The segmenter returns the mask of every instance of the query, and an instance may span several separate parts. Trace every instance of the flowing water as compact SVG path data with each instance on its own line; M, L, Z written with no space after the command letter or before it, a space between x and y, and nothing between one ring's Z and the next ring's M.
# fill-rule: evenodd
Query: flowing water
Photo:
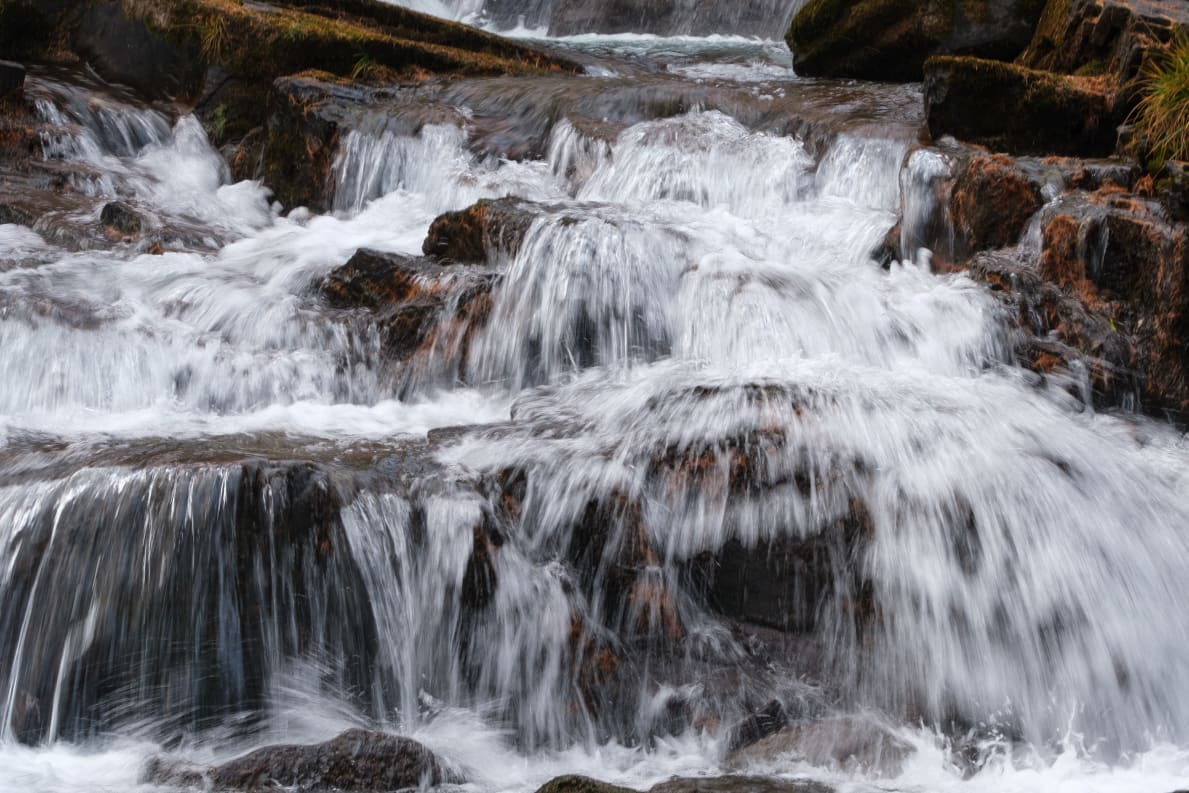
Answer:
M642 787L672 775L722 772L733 726L775 699L795 722L845 712L884 726L914 749L899 768L859 768L788 755L756 760L760 772L821 779L847 790L1173 790L1189 778L1189 501L1189 449L1168 425L1103 413L1012 366L1010 323L987 292L963 275L931 273L927 253L883 270L870 256L905 204L905 240L928 208L923 185L941 154L910 151L914 123L887 123L877 99L902 108L904 91L798 81L777 49L745 40L588 39L569 43L605 58L565 102L544 83L471 82L444 91L470 122L343 137L335 169L335 212L321 216L276 205L259 183L233 183L196 119L41 77L31 78L49 156L70 164L94 208L48 214L33 228L0 226L0 791L129 791L150 755L209 763L266 743L322 740L357 724L413 735L437 751L479 791L526 791L565 771ZM393 361L368 314L330 309L316 285L360 248L415 255L437 214L508 194L539 202L519 248L491 250L491 309L452 344L424 350L418 367ZM513 162L476 152L472 133L499 113L526 125L525 106L548 101L575 111L541 115L542 157ZM61 230L96 221L103 200L120 197L169 240L162 254L137 243L70 245ZM717 99L692 108L641 99L591 133L587 111L611 95L655 96L656 83ZM836 108L804 129L766 108L791 99ZM799 565L764 579L766 564L790 547ZM619 78L652 57L664 78ZM745 603L750 584L776 600ZM731 586L732 564L754 580Z

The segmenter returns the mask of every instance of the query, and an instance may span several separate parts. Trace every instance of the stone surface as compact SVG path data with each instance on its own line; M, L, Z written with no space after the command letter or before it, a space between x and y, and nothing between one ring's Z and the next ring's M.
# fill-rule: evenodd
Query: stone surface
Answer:
M1189 4L1176 0L1049 0L1039 22L1033 40L1019 61L1023 65L1060 72L1104 76L1119 85L1137 76L1146 55L1155 46L1169 41L1176 28L1189 32Z
M20 91L25 81L26 71L22 64L11 61L0 60L0 100L4 100Z
M464 360L471 335L485 323L493 289L498 279L496 272L483 268L443 267L428 260L361 249L345 264L332 272L320 285L320 290L331 306L341 309L365 309L382 330L385 354L394 361L408 360L429 347L438 358Z
M518 251L533 221L541 211L532 203L516 197L492 200L484 199L463 210L443 214L432 222L423 245L423 253L443 260L467 263L486 263L493 252L499 252L510 257Z
M983 145L995 151L1017 154L1099 156L1113 152L1120 121L1111 98L1087 81L989 60L965 57L937 56L925 63L925 101L928 129L935 140L949 134L963 141Z
M896 736L887 728L870 718L859 716L840 716L792 725L728 755L727 766L734 768L743 768L753 764L772 764L779 761L789 762L800 761L815 766L838 769L848 773L860 773L879 776L896 776L901 772L904 761L913 751L912 746Z
M811 0L794 17L786 38L794 56L794 67L801 75L857 78L911 82L921 80L924 59L943 52L1009 60L1017 56L1029 42L1041 10L1041 0L975 0L966 3L953 0Z
M209 776L212 787L217 790L257 791L263 789L309 791L392 791L426 785L432 786L457 781L428 749L411 739L353 728L325 743L313 745L286 745L265 747L211 770Z
M101 211L100 221L108 233L121 237L130 237L140 234L143 224L142 218L133 208L123 201L115 201L105 204Z

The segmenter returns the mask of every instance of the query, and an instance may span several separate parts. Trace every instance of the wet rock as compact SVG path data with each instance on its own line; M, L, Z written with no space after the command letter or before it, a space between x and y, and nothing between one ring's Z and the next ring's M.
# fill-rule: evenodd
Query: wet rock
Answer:
M121 200L107 203L101 210L100 221L108 235L118 238L129 238L140 234L143 226L142 217L130 206Z
M490 306L491 293L498 277L492 270L480 268L444 267L424 259L361 249L347 263L333 271L320 285L320 291L334 308L366 310L383 331L385 352L391 360L407 360L428 346L437 357L463 361L472 334L485 323Z
M852 575L862 566L857 563L873 536L870 514L859 500L853 500L847 513L830 522L817 534L806 537L783 536L753 544L731 540L715 553L707 587L710 602L718 612L733 618L789 632L809 633L815 630L824 605L841 596L843 600L841 607L853 613L856 619L864 621L875 617L868 585Z
M588 777L576 775L568 775L553 779L538 788L537 793L637 793L631 789L599 781Z
M1011 60L1027 46L1042 9L1042 0L976 0L972 2L933 0L923 3L906 0L809 0L794 17L786 38L794 56L794 66L801 75L842 77L909 82L920 80L925 59L932 55L947 53Z
M19 669L26 709L10 726L21 741L36 742L46 735L52 706L59 736L74 740L111 729L124 720L166 718L198 729L257 706L265 698L274 659L320 656L344 659L331 675L345 688L368 691L376 643L375 626L360 573L348 552L339 517L342 496L327 466L311 463L228 462L226 450L205 463L193 445L173 443L162 452L135 449L106 451L124 471L115 483L109 474L79 473L77 497L28 518L29 541L11 561L8 593L15 610L37 615L38 629L26 639L28 665L46 657L72 659L59 678ZM98 623L84 652L69 653L77 625L93 602L120 603L122 620ZM92 599L76 601L67 596L85 562ZM136 687L146 691L170 691L169 698L128 703L121 693ZM9 613L0 615L0 637L13 642L22 623ZM194 620L196 603L207 618ZM57 680L69 680L66 689L56 689ZM143 525L145 515L152 515L151 530ZM122 499L108 498L119 487Z
M0 60L0 100L4 100L14 96L20 91L24 83L26 71L23 65L10 61Z
M793 725L730 754L726 761L729 768L743 768L755 764L771 765L776 760L805 762L811 765L837 769L849 773L860 773L887 777L898 776L905 760L914 750L912 746L872 719L859 716L840 716Z
M207 769L188 763L172 761L165 757L157 756L149 759L142 769L138 780L139 784L146 784L175 787L192 788L201 788L206 786L207 780Z
M1009 246L1017 242L1029 220L1042 205L1040 189L1006 156L979 154L969 159L957 175L951 196L951 215L956 238L955 258L961 259L973 252Z
M460 781L450 774L436 756L421 744L410 739L361 729L351 729L325 743L313 745L286 745L265 747L211 770L209 776L213 789L221 790L295 789L299 791L389 791Z
M834 788L809 780L792 780L772 777L750 776L729 776L716 777L675 778L651 787L647 793L833 793ZM631 789L622 787L581 776L563 776L550 781L538 789L537 793L630 793Z
M496 200L484 199L466 209L441 215L431 225L423 245L423 253L447 261L470 263L486 263L492 253L497 252L510 257L516 254L539 211L533 203L516 198L510 197Z
M202 76L203 68L199 42L192 38L167 39L161 32L153 29L146 19L128 15L125 3L112 0L86 6L74 27L72 42L73 49L100 75L108 81L130 86L148 98L192 98Z
M1067 278L1064 287L1044 277L1036 268L1021 261L1015 252L980 254L973 259L969 271L972 276L988 285L1003 302L1023 333L1017 352L1017 362L1079 398L1100 408L1136 405L1143 388L1143 377L1136 368L1139 363L1135 341L1123 328L1120 304L1101 300L1080 280L1075 283ZM1055 220L1048 225L1045 256L1067 255L1066 220ZM1044 267L1053 274L1058 266L1051 262Z
M725 33L771 38L773 31L786 30L796 4L784 0L739 0L729 3L707 3L700 0L678 0L668 3L657 3L652 0L555 0L547 23L550 35L559 36L589 33L651 33L663 35L689 35L702 36Z
M1117 84L1123 84L1137 76L1147 54L1154 47L1169 41L1176 30L1189 30L1189 6L1174 0L1048 0L1032 41L1020 60L1021 65L1064 73L1106 77Z
M719 777L705 777L675 778L652 787L647 793L835 793L833 788L820 782L804 779L799 780L765 776L727 775Z
M928 127L934 139L948 135L998 151L1019 154L1098 156L1112 152L1116 142L1116 128L1122 120L1116 113L1111 97L1088 81L989 60L966 57L938 56L925 62L925 102Z
M752 745L782 730L788 722L788 716L782 703L778 700L773 700L762 709L749 715L731 729L728 739L728 750L733 753Z

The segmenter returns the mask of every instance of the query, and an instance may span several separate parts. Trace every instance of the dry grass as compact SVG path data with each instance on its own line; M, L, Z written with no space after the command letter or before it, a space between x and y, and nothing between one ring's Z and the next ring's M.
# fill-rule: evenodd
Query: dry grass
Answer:
M1182 160L1189 159L1189 35L1180 32L1166 49L1148 60L1140 77L1142 98L1133 115L1137 128L1147 139L1153 155L1163 160L1173 159Z

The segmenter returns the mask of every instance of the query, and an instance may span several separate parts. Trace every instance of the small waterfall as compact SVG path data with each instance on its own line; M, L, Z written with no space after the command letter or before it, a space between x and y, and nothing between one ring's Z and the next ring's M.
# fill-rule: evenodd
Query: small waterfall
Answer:
M1182 768L1189 739L1189 598L1184 587L1189 456L1173 427L1134 417L1096 413L1013 365L1011 328L995 298L966 275L931 271L928 255L946 256L949 157L914 143L912 124L883 124L887 106L836 108L839 88L778 74L711 87L736 114L667 101L748 58L755 43L710 42L730 52L634 77L487 78L421 87L456 123L410 123L400 110L343 132L333 170L334 213L278 212L259 183L233 184L199 124L120 97L31 78L48 156L78 169L76 222L95 225L102 204L117 197L144 215L148 235L177 231L155 255L127 239L67 248L42 219L32 230L0 225L0 620L0 764L36 793L82 790L100 777L131 787L135 765L163 748L201 764L268 742L320 739L348 725L417 736L487 793L526 789L556 773L579 771L643 788L674 773L720 774L759 716L776 713L799 728L839 714L871 713L917 751L892 778L778 757L760 770L858 788L958 790L969 784L1041 789L1060 778L1114 790ZM523 216L524 239L478 264L431 259L421 250L436 215L509 195ZM873 261L900 212L904 262ZM806 118L785 119L779 91L807 91ZM351 302L360 271L381 283L376 300ZM446 11L494 19L497 0ZM683 45L638 39L630 56ZM124 775L92 773L98 755L121 765Z

